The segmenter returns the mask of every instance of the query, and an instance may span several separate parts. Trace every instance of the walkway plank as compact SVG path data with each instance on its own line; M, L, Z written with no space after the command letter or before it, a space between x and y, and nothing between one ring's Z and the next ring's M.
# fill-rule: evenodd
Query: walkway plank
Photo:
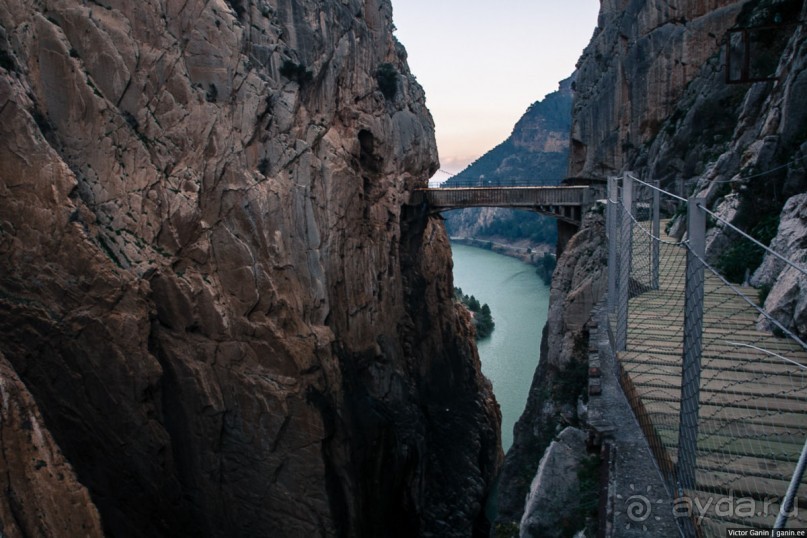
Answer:
M730 500L726 495L747 496L761 502L774 496L777 502L784 494L807 435L807 369L807 353L798 343L758 329L759 311L707 269L705 273L704 321L702 339L699 422L696 468L697 491L691 493L699 499ZM685 252L682 248L663 246L660 268L660 289L648 290L648 240L634 245L632 284L633 294L629 301L627 350L618 354L625 393L656 452L662 468L677 460L685 285ZM720 520L713 507L702 520L701 527L706 536L726 536L722 529L746 525L759 528L770 526L774 516L760 516ZM807 505L807 482L806 478L798 499L801 505ZM757 292L752 287L737 288L754 302ZM803 516L793 525L805 526Z

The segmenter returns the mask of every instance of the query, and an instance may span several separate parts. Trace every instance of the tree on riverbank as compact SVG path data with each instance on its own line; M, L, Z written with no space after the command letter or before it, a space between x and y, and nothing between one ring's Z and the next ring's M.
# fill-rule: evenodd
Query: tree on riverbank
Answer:
M476 328L476 337L479 339L489 337L495 327L491 311L487 303L482 304L472 295L468 296L463 293L461 288L455 286L455 298L468 308L473 313L473 321Z

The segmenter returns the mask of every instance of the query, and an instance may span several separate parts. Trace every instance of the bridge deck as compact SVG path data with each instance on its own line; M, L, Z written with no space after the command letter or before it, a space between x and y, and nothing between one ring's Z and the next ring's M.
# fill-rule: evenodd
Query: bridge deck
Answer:
M499 207L530 210L549 215L574 224L579 224L585 207L593 203L596 197L596 189L589 186L526 186L522 187L475 187L418 189L413 193L412 204L427 203L430 209L435 212L471 207Z
M706 536L725 536L726 517L713 518L715 508L737 507L737 499L752 498L762 507L764 501L773 499L766 514L757 514L754 518L738 517L732 525L742 527L750 525L771 528L807 435L807 371L754 347L784 356L803 365L807 365L807 353L795 342L755 328L757 311L707 270L706 275L697 464L697 491L693 493L704 505L711 499L701 526ZM663 468L672 469L677 459L684 306L685 257L682 253L664 257L660 270L660 289L647 291L630 299L627 351L619 353L623 388ZM807 513L802 511L791 518L790 527L807 527ZM807 506L807 486L800 489L798 507ZM634 248L634 269L640 257L646 257L645 250ZM746 287L745 294L754 297L757 291Z

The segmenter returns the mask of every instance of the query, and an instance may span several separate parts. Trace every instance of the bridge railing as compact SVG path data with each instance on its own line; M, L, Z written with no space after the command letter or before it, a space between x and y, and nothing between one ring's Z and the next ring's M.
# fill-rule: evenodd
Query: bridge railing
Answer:
M580 206L590 201L590 187L559 187L555 186L529 187L478 187L432 189L424 190L426 198L430 205L435 208L452 207L474 207L487 206L510 207L556 206Z
M440 182L430 183L430 188L471 188L475 187L482 188L509 187L527 187L548 186L548 181L537 179L499 179L495 180L475 179L462 179L450 178Z
M736 230L725 248L706 250L706 223L729 230L732 225L697 198L685 199L627 174L609 181L607 223L609 250L608 312L611 343L617 358L619 380L646 437L671 494L677 501L672 509L685 536L726 536L726 528L782 528L787 522L796 527L807 527L807 494L803 477L807 456L807 345L759 304L758 290L747 285L741 266L748 254L763 259L769 280L778 271L791 271L794 277L805 278L807 270Z

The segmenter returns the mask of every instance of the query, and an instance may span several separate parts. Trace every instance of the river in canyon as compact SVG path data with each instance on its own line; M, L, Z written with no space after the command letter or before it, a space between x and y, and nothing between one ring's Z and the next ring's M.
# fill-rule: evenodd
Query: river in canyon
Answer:
M454 265L454 285L460 287L465 294L475 296L480 302L489 304L495 323L495 329L490 337L477 341L483 372L491 381L502 412L502 444L505 451L511 446L514 426L524 409L534 372L539 358L541 336L547 315L549 299L549 289L531 266L519 260L488 251L451 242Z

